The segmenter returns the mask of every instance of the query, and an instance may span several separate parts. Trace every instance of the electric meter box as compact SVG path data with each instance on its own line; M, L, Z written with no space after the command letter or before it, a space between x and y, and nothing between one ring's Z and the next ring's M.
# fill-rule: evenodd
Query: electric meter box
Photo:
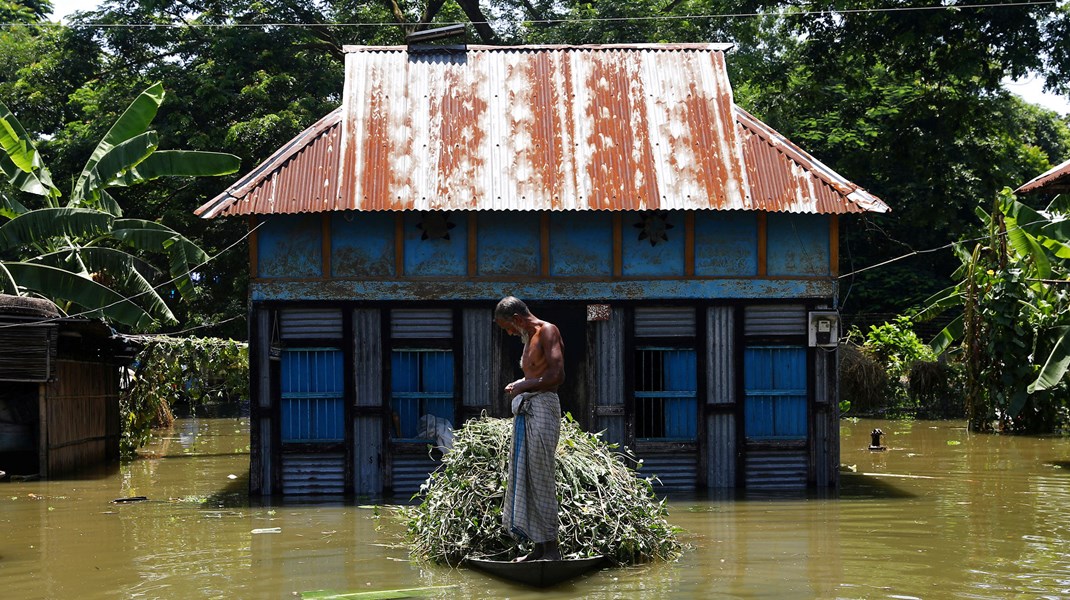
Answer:
M839 333L839 315L837 311L812 311L808 313L808 345L811 347L835 347L838 345Z

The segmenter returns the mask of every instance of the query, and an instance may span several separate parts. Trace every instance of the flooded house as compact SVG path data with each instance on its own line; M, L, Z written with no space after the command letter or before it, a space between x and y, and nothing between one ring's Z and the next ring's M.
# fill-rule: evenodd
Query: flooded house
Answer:
M629 448L643 461L642 474L657 475L663 490L835 487L838 481L837 319L838 228L841 217L888 210L881 200L846 180L734 103L725 65L726 44L637 45L535 46L346 47L343 103L196 212L204 218L247 218L250 235L251 490L252 494L412 494L438 462L445 430L479 415L508 416L503 386L519 376L520 343L495 328L491 311L505 294L525 299L536 316L559 325L565 343L566 381L560 392L563 408L584 427Z
M11 476L55 477L65 475L79 475L119 458L120 442L119 384L121 368L132 360L138 348L99 320L64 317L51 302L42 299L0 294L0 469Z

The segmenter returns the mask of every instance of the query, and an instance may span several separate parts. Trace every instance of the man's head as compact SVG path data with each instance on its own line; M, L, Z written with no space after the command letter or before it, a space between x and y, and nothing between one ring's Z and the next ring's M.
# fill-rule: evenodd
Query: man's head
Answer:
M495 322L510 335L516 335L521 336L524 332L519 325L532 315L530 311L524 302L517 298L512 296L507 296L500 301L496 307L494 313Z

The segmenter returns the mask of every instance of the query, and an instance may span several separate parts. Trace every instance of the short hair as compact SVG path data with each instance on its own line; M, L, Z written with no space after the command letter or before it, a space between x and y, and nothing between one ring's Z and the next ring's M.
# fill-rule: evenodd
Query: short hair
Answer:
M526 304L521 300L513 296L508 296L499 301L495 309L494 314L495 319L507 320L511 319L514 314L518 314L524 316L531 314Z

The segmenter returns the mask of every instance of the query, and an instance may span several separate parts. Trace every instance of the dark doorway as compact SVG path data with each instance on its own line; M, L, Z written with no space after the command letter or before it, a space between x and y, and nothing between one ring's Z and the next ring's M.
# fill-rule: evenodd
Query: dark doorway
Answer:
M582 425L586 425L587 400L586 395L586 304L535 301L531 301L527 304L532 313L538 318L555 324L560 330L564 344L565 381L558 391L561 401L562 414L569 412ZM522 376L519 364L523 347L518 338L506 335L501 331L502 354L504 358L502 365L502 381L507 383Z

